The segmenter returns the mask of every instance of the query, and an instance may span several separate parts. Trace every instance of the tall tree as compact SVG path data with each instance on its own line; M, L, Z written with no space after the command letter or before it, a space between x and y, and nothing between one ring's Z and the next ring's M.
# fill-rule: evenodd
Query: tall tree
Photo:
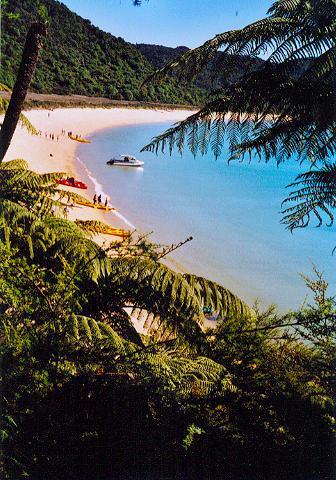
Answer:
M43 40L47 33L47 28L45 22L34 22L29 29L27 36L26 41L18 74L13 90L0 133L0 163L2 162L9 147L23 108L23 104L35 70L38 59L39 52L42 46Z

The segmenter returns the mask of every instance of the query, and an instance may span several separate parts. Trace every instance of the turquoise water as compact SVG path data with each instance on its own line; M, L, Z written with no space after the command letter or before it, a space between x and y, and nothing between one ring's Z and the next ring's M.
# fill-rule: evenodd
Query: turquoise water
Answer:
M265 304L276 302L281 309L296 308L304 301L307 291L298 273L311 273L312 263L325 272L330 285L330 294L335 290L335 270L336 254L332 257L332 250L336 243L335 227L310 227L291 234L280 223L281 202L287 194L285 186L292 181L301 168L295 164L283 164L278 168L273 164L266 165L256 160L250 163L227 163L227 151L217 161L210 155L194 158L187 150L182 158L179 154L157 156L148 152L139 153L142 146L168 126L167 123L116 128L102 131L92 136L92 144L78 147L78 156L91 173L97 191L102 191L110 196L112 202L129 222L143 232L154 231L152 238L156 241L167 244L179 242L192 235L194 240L174 253L174 259L182 264L190 271L219 282L232 290L250 303L257 297ZM106 166L106 162L111 156L130 152L146 163L143 169ZM121 224L120 217L115 223Z

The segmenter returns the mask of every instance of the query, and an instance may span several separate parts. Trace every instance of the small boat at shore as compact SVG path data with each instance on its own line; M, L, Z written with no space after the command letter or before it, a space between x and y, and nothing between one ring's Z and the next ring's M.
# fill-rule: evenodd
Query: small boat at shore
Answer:
M107 234L117 236L119 236L125 239L126 238L130 237L130 232L126 230L119 228L115 228L111 227L106 229L101 232L103 234Z
M79 200L78 200L75 202L79 205L87 206L88 207L97 209L105 211L108 211L117 210L113 207L107 206L100 204L95 204L91 202L86 202Z
M106 163L109 165L121 166L132 167L143 167L144 164L145 163L137 159L134 156L126 154L127 155L119 155L119 157L114 157L107 161Z
M80 136L74 135L68 135L68 137L72 140L83 143L91 143L91 141L87 139L79 137Z
M82 189L86 189L88 188L86 184L80 181L75 180L74 177L66 177L68 178L63 178L56 180L56 184L57 183L61 185L77 188Z
M130 231L124 230L125 229L111 227L103 222L94 220L90 221L85 221L77 219L76 218L75 223L86 230L93 232L97 234L105 234L122 237L124 239L129 238L131 235Z

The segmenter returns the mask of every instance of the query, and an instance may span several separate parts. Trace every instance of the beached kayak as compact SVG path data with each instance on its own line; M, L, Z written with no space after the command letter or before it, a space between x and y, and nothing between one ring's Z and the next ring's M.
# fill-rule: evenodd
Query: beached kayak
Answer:
M73 177L69 177L67 178L62 178L56 181L58 184L68 186L77 188L82 189L86 189L88 188L86 184L80 181L75 180Z
M74 135L69 135L68 137L72 140L83 143L91 143L91 141L87 139L79 137L77 137Z
M111 207L99 204L95 204L91 202L83 202L79 200L75 202L77 203L77 204L89 207L106 211L108 211L117 210L113 207Z
M123 238L127 238L130 236L130 232L126 230L123 229L110 227L105 229L101 232L99 233L113 235L122 237Z
M76 219L75 223L85 230L100 234L105 234L117 236L124 238L124 239L130 237L131 233L129 231L119 228L110 227L110 226L100 221L93 220L89 221L82 220Z

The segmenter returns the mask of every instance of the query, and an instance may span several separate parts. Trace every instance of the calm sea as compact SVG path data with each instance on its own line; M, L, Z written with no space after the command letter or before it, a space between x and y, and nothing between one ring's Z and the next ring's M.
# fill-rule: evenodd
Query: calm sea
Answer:
M115 224L122 225L123 219L143 232L155 231L150 238L164 244L177 243L192 235L193 241L173 253L173 258L189 271L216 281L229 288L250 303L258 297L264 304L277 303L281 309L295 308L302 304L308 292L299 273L310 274L313 264L323 271L330 284L330 294L334 293L336 284L335 271L336 253L332 257L332 250L336 243L335 227L315 228L313 224L292 234L280 223L281 202L287 194L286 187L301 170L299 166L287 163L277 168L275 164L266 165L257 161L227 164L227 149L217 161L211 154L194 158L188 150L182 157L178 153L171 155L140 153L141 147L170 125L164 124L153 124L109 129L93 135L91 144L80 146L77 152L80 160L90 172L96 191L108 195L120 212ZM130 153L145 161L144 169L106 166L106 162L113 155Z

